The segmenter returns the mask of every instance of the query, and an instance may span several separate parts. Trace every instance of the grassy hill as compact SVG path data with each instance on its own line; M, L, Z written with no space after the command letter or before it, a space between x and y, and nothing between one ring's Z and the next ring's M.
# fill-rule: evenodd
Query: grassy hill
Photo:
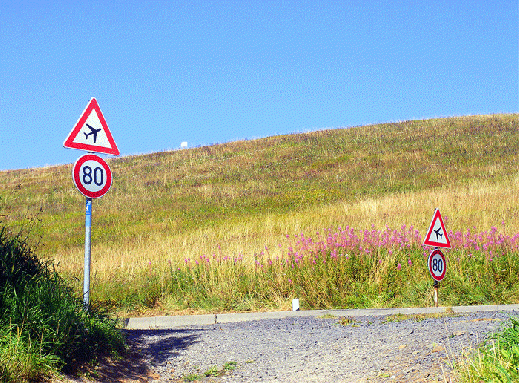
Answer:
M519 114L419 120L280 136L107 160L113 172L113 186L106 196L93 202L93 298L118 307L136 305L121 289L153 271L174 268L203 255L223 257L239 257L253 266L256 255L267 252L272 259L287 254L287 236L304 233L308 236L343 225L360 229L413 226L423 235L429 224L435 207L440 207L448 229L455 231L488 230L494 226L509 234L519 233L518 170ZM55 167L0 172L0 212L9 226L20 226L29 216L41 220L32 230L41 237L40 254L59 263L58 270L72 281L82 278L84 235L84 198L74 187L71 175L72 164ZM167 307L168 298L161 289L160 296L138 304Z

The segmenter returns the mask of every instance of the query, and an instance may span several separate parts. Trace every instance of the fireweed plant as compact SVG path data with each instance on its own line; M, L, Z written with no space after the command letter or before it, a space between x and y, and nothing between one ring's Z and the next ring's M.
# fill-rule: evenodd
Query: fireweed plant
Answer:
M252 256L222 254L218 247L214 253L201 255L195 258L185 258L181 263L166 262L166 267L150 263L142 275L126 286L126 296L118 298L130 305L153 307L157 305L176 310L215 311L241 311L284 308L292 298L299 298L304 309L369 307L432 306L433 281L427 268L427 259L432 248L422 245L423 239L417 229L403 225L398 230L387 227L383 230L357 230L348 226L328 229L311 235L303 234L287 235L278 246L286 251L271 257L268 246ZM506 235L493 226L489 232L448 232L452 249L442 249L447 259L447 271L445 279L440 283L440 306L518 302L519 295L519 263L517 255L519 244L519 234ZM113 281L118 284L124 281Z
M335 255L331 249L297 250L300 233L318 243L317 230L324 239L329 234L321 229L331 227L340 235L339 224L361 229L374 226L384 233L385 225L398 230L403 222L424 230L433 207L440 206L444 213L455 214L455 226L447 224L447 228L480 232L493 226L506 219L508 233L519 233L519 179L516 165L519 160L519 114L498 114L409 121L325 130L209 145L195 148L108 159L114 174L113 186L107 196L95 201L93 209L92 252L92 301L115 312L153 309L159 312L200 311L228 308L247 310L258 308L290 309L289 296L297 294L303 305L363 305L369 302L385 306L399 302L429 302L430 278L425 271L418 285L398 278L424 267L417 259L421 252L419 243L409 248L400 249L392 245L359 249L338 248ZM79 296L82 292L84 241L84 198L72 184L69 165L0 172L0 205L5 223L14 230L23 224L23 218L39 210L41 223L33 233L41 239L39 256L54 263L57 270ZM449 298L452 302L494 300L493 291L480 291L480 282L500 284L476 267L457 277L462 281L469 279L477 281L460 283L450 268L440 290L440 304L446 304L446 293L453 289L466 289ZM358 263L361 273L335 276L343 285L329 278L348 266ZM218 277L216 285L198 278L196 273ZM455 262L460 249L445 251L450 262ZM511 300L516 294L512 288L498 299ZM304 281L317 292L305 302L303 293L311 295ZM363 274L376 281L377 285L362 283ZM460 253L460 263L470 253ZM298 256L288 254L290 245ZM363 231L354 231L363 240Z

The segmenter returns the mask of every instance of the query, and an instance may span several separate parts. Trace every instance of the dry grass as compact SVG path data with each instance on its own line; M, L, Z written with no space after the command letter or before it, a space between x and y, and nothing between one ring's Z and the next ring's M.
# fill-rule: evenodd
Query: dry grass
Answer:
M160 233L151 233L145 238L138 238L125 246L106 244L95 244L93 248L93 269L99 278L106 278L112 273L124 272L131 276L138 270L147 267L150 262L154 265L164 265L169 261L176 263L187 258L193 259L203 255L222 254L231 256L246 255L245 259L252 262L254 254L267 250L272 257L281 256L286 253L285 236L303 233L310 235L343 225L363 229L375 228L382 231L385 227L398 228L403 225L412 225L423 234L428 229L435 207L440 207L448 230L463 231L474 228L478 231L488 230L494 225L508 233L519 233L518 205L519 197L519 177L510 180L486 185L478 183L461 187L454 186L439 189L408 193L393 194L377 199L370 198L356 202L337 202L298 212L291 212L277 215L267 214L251 217L243 217L238 221L223 224L215 227L198 229L185 234L167 235ZM53 255L63 271L80 275L83 265L83 248L72 248Z
M253 265L255 253L267 252L272 258L286 253L286 236L301 233L312 235L327 228L348 225L357 229L413 226L422 233L427 229L435 207L441 208L448 230L461 231L474 228L480 232L494 226L507 233L519 233L518 201L519 115L491 115L403 122L275 137L108 160L114 175L114 186L104 198L94 201L93 220L93 283L99 285L119 277L136 278L151 266L161 268L203 255L243 256L246 264ZM12 226L20 225L26 216L37 216L42 222L33 229L41 236L40 253L58 263L58 269L70 278L82 279L84 228L84 199L71 183L71 165L0 172L0 207L6 223Z

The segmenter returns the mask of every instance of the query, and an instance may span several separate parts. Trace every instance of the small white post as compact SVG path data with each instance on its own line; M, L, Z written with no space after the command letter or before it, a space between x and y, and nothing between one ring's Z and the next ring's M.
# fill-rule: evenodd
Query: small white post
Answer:
M299 311L299 299L293 299L292 302L292 311Z

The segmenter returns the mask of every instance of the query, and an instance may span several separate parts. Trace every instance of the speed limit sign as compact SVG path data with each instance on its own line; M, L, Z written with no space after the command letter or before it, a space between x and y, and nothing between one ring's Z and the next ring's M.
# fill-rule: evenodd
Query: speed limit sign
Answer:
M107 163L103 159L96 155L88 154L79 158L76 162L73 168L73 179L76 186L83 195L89 198L100 198L110 189L112 182L112 176L111 171Z
M434 280L439 281L443 280L445 276L446 270L446 260L444 255L439 249L435 249L430 253L428 260L428 267L431 274Z

